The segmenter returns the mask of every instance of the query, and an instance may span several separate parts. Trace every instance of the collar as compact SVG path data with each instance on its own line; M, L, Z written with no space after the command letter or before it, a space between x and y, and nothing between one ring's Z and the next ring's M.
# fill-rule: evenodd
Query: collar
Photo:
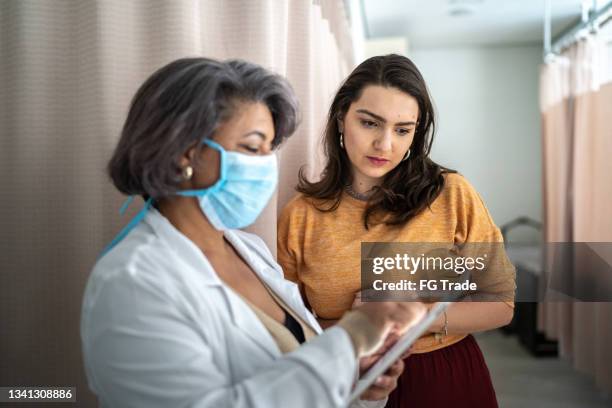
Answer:
M258 245L251 241L242 239L240 231L226 230L223 235L234 247L240 255L262 281L298 315L317 332L318 325L305 311L299 290L296 284L284 278L282 271L263 244ZM151 227L156 235L170 248L177 253L177 258L190 265L204 265L205 267L199 269L200 276L206 285L218 287L223 290L231 306L233 318L240 320L239 316L236 312L236 302L242 302L232 289L221 280L203 252L193 242L177 229L155 208L151 208L143 221Z

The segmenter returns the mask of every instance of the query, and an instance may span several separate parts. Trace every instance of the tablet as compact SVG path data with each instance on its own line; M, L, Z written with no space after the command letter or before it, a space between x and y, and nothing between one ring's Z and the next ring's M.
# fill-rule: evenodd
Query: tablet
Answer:
M447 308L450 302L437 302L430 310L419 322L402 335L394 345L359 379L352 392L350 400L354 401L358 399L360 395L368 389L380 375L384 374L392 364L398 360L418 338L422 336L439 315Z

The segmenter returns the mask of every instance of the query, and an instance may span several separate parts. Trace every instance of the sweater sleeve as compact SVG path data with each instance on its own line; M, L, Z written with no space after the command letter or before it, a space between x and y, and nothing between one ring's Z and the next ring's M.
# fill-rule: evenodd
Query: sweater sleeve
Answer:
M514 304L515 286L515 269L507 257L504 247L503 238L499 228L495 224L481 197L472 185L463 176L455 176L449 185L456 204L455 208L457 219L455 234L455 243L463 246L463 256L475 258L484 257L485 269L473 272L473 280L478 286L478 295L476 299L486 301L503 301L512 308Z

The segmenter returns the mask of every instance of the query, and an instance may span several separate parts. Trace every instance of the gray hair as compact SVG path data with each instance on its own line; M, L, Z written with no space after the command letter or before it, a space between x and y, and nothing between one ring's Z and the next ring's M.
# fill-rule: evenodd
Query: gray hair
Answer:
M271 144L275 148L295 131L298 123L298 102L293 90L286 79L255 64L240 60L218 61L206 58L183 58L170 63L153 73L139 89L133 99L117 146L107 168L115 187L124 194L158 198L176 191L181 180L180 158L187 150L195 145L202 149L201 141L211 137L219 125L232 116L239 102L261 102L269 108L274 122L275 136Z

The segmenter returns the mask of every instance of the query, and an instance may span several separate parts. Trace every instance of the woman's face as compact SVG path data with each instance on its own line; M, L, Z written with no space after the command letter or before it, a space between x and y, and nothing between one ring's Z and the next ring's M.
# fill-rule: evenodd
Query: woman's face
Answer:
M269 109L265 104L256 102L240 102L235 106L233 116L218 127L213 136L213 140L219 144L227 151L232 151L250 155L263 155L270 154L272 149L271 145L275 135L273 118ZM214 184L219 178L220 156L218 151L209 147L204 147L199 158L198 165L193 168L193 177L189 181L191 186L186 188L200 189L208 187ZM191 156L196 153L198 149L191 149L186 156L187 162L181 164L185 166L193 161Z
M400 163L410 147L413 140L419 111L418 104L415 98L395 88L376 85L371 85L364 88L359 99L351 104L343 120L339 122L339 129L343 134L345 149L350 160L354 178L364 178L377 182Z

